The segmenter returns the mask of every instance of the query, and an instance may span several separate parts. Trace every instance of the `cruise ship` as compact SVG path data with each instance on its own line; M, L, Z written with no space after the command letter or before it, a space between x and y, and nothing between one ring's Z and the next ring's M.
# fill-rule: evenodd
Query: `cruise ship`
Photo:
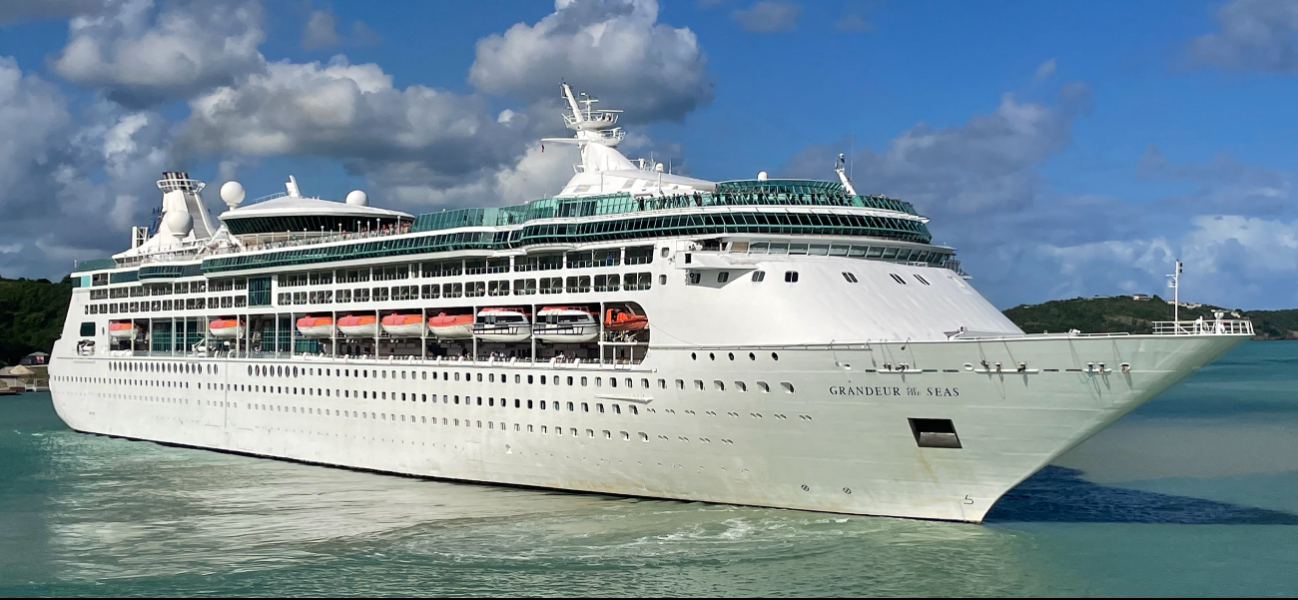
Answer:
M359 190L339 202L304 196L291 176L284 192L245 203L242 185L226 181L219 194L229 208L213 219L199 197L204 184L177 172L164 173L158 222L133 230L130 250L76 265L70 312L50 363L52 399L63 421L82 432L408 476L561 490L870 515L979 522L1002 494L1076 445L1252 335L1246 319L1157 323L1153 334L1024 333L979 294L948 247L933 243L925 217L906 201L857 193L839 161L824 181L767 178L711 182L675 174L650 160L630 160L616 149L624 137L617 112L562 85L568 137L545 142L576 144L582 160L561 193L518 206L449 210L419 215L378 208Z

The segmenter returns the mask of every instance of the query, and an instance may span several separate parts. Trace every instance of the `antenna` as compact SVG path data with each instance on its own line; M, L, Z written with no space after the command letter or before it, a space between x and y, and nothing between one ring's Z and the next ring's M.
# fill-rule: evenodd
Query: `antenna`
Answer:
M1168 285L1174 289L1174 326L1175 330L1179 331L1179 316L1179 279L1183 269L1183 264L1178 258L1175 262L1175 272L1166 276L1172 279Z

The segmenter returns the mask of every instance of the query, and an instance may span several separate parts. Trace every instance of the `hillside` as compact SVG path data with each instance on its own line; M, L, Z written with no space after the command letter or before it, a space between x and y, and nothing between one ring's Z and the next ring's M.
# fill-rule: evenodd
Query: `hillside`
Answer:
M7 279L0 277L0 364L14 365L25 355L38 350L49 352L59 335L64 321L72 290L70 279L66 278L60 283L52 283L47 280Z
M1046 302L1035 305L1021 305L1004 311L1007 317L1028 333L1063 332L1073 329L1093 333L1115 332L1152 333L1154 321L1173 321L1174 308L1158 295L1147 301L1137 301L1128 296L1111 297L1078 298ZM1193 309L1182 307L1179 316L1180 320L1192 320L1202 316L1205 320L1214 319L1213 310L1224 310L1237 313L1252 320L1258 339L1298 339L1298 310L1262 311L1243 311L1205 305Z

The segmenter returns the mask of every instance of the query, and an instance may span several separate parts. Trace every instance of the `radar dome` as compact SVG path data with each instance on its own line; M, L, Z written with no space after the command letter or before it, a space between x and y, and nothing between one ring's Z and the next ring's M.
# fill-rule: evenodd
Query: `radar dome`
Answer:
M346 204L354 206L368 206L368 198L366 192L359 190L354 190L347 195L345 201Z
M763 171L762 171L758 173L757 178L758 181L766 181L768 180L768 176L767 172Z
M228 181L220 188L220 196L223 202L232 209L239 205L245 199L245 191L242 185L236 181Z
M173 210L167 212L163 218L163 222L166 226L168 230L178 237L182 237L188 235L192 229L193 221L187 211Z

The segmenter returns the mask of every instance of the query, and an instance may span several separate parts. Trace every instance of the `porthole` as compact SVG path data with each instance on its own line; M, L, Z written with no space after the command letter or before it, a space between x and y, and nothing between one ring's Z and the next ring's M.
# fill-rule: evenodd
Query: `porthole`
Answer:
M691 356L692 360L697 360L697 354L695 353L691 353Z
M727 354L729 355L728 356L729 360L733 361L735 358L734 353L732 352Z
M779 359L778 354L774 352L772 352L772 356L771 354L773 360L778 361Z
M709 356L710 360L715 361L715 354L713 353L709 353Z
M750 352L749 354L750 360L755 361L756 359L755 354Z

